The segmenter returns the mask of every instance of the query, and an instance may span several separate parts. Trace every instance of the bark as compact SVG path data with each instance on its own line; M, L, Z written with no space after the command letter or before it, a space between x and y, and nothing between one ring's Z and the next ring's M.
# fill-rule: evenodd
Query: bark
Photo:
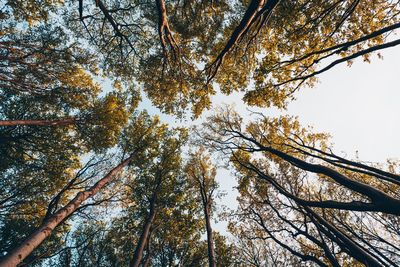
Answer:
M116 35L121 37L124 36L121 32L119 26L115 21L114 19L109 12L107 8L102 1L98 0L96 0L96 3L97 5L100 9L104 15L105 17L111 25L112 26L114 30Z
M286 242L283 242L276 237L273 233L265 224L264 220L261 215L254 210L250 208L252 212L258 219L259 220L255 219L255 220L263 229L269 236L269 238L270 238L280 246L285 249L291 253L295 256L299 257L302 261L306 262L310 261L316 263L318 266L323 267L328 267L328 265L323 262L319 259L318 258L311 255L304 254L298 251L297 251L290 246L290 244L286 244Z
M281 86L291 82L300 81L304 81L308 79L318 75L329 70L335 66L344 62L347 62L356 58L373 52L392 47L399 45L400 45L400 39L398 39L384 44L373 46L363 50L361 50L355 53L345 57L335 60L328 65L321 69L313 72L307 75L301 76L297 76L293 78L289 79L277 84L274 84L274 86Z
M0 121L0 126L16 126L21 125L40 126L61 126L72 125L77 123L77 119L73 118L69 118L71 119L53 120L4 120Z
M151 259L152 250L151 247L151 234L154 229L151 229L147 240L146 247L147 247L146 250L146 256L143 263L143 267L145 267L149 266Z
M208 252L209 267L216 267L216 263L214 247L213 233L212 230L209 206L208 202L206 203L204 203L204 212L206 223L207 238Z
M385 27L379 30L375 31L371 33L354 40L338 44L327 48L309 53L298 58L282 61L279 63L284 64L288 64L284 66L287 66L296 62L304 60L312 56L326 53L331 52L329 55L339 54L339 53L347 50L351 47L379 36L393 31L399 28L400 28L400 23L395 23L395 24Z
M332 265L334 267L340 267L340 265L337 261L335 257L331 252L324 239L320 231L318 231L321 241L317 239L317 238L310 234L307 227L303 230L303 229L298 227L291 221L286 218L280 214L279 210L273 206L273 205L270 201L266 200L265 204L268 204L271 209L275 212L279 219L286 223L295 230L296 230L296 234L294 235L301 235L305 237L316 245L323 249L326 256ZM252 212L255 213L254 209ZM306 221L305 224L306 226Z
M384 180L395 184L400 185L400 175L394 174L371 166L363 164L359 162L351 161L337 155L332 152L329 153L321 150L314 147L305 145L302 140L302 143L298 142L291 138L288 139L301 147L306 148L304 149L290 145L286 145L306 155L316 158L320 159L334 166L355 172L362 173L371 176L375 177L378 179ZM309 152L305 150L305 149L311 150ZM318 154L314 154L315 151Z
M122 170L130 162L134 155L132 155L126 159L113 169L105 176L91 187L87 190L79 192L69 203L42 223L42 225L38 228L19 245L4 258L0 263L0 267L12 267L16 266L24 260L29 255L48 237L49 237L54 229L67 218L75 212L86 199L93 197L97 193L118 175Z
M207 82L209 83L215 76L226 55L243 37L249 30L252 25L259 19L263 16L265 16L260 26L261 27L262 25L272 12L279 2L279 0L252 0L249 5L239 24L235 29L223 49L212 63L209 68L213 68L213 70L210 69L209 76Z
M270 183L278 192L287 197L295 201L299 204L304 206L313 207L333 209L347 210L354 211L362 211L383 212L389 214L399 215L400 213L399 205L397 205L394 201L390 200L373 201L369 203L360 201L342 202L331 200L321 200L317 201L307 200L297 196L287 190L281 185L271 176L267 174L260 171L257 167L250 163L245 164L235 157L235 160L243 167L256 173L260 179L264 180Z
M132 50L136 53L136 51L128 35L124 34L122 30L122 25L115 20L108 9L105 5L101 0L95 0L96 6L98 6L105 18L110 24L114 30L115 36L120 37L120 38L125 40ZM80 0L79 5L80 19L83 23L84 18L81 7L82 3L82 0ZM85 27L87 26L84 23Z
M166 9L165 2L164 0L156 0L156 4L159 16L158 29L159 36L164 53L166 52L166 45L165 36L167 39L168 43L174 54L176 54L176 50L177 44L174 38L168 22Z
M130 267L137 267L139 266L142 259L146 243L146 240L147 242L150 231L150 229L153 223L155 216L155 212L154 205L150 210L149 216L146 221L141 235L136 248L132 259L130 263Z
M159 183L156 188L151 199L150 200L150 207L149 214L146 220L140 237L134 253L133 257L130 262L130 267L137 267L140 265L143 255L145 249L146 243L150 241L149 238L150 232L155 218L156 212L155 208L157 197L158 190L161 183L161 181L159 181Z
M384 254L373 244L369 241L362 237L365 235L363 234L368 235L364 233L359 234L353 229L345 223L340 220L339 221L336 217L336 222L340 224L342 226L353 236L359 240L374 252L380 257L379 260L386 266L388 266L385 262L384 261L388 262L390 264L389 266L395 266L397 265L389 258Z
M201 201L203 206L204 217L206 224L207 242L209 267L216 267L216 259L215 255L213 233L211 223L211 211L212 207L213 193L215 189L213 186L207 185L207 175L207 171L203 164L201 160L196 163L201 169L200 174L196 174L193 170L191 174L195 180L198 186L199 192L201 197Z

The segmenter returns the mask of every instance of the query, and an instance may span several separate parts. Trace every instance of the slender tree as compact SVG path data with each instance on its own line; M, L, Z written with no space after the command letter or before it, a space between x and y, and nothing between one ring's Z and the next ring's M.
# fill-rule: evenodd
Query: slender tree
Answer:
M212 211L215 206L214 200L216 192L214 191L218 188L218 184L215 180L216 172L216 168L211 165L209 156L205 154L204 149L201 148L196 152L192 154L190 159L187 164L186 171L189 179L193 185L194 189L194 193L198 196L199 201L201 201L203 210L203 214L206 226L208 251L209 267L216 267L216 258L214 246L215 246L214 242L213 233L211 222Z
M141 198L145 197L143 205L147 210L142 226L135 250L130 261L130 266L139 266L142 261L146 246L150 242L151 238L150 234L152 229L156 228L156 218L163 209L167 209L177 197L177 192L179 184L179 172L181 169L181 161L180 152L185 141L187 133L181 129L174 131L168 130L166 125L160 125L157 129L153 129L159 133L154 141L154 148L159 153L154 153L147 156L146 160L142 162L137 166L144 169L136 174L137 178L134 183L140 185L135 194L140 192Z

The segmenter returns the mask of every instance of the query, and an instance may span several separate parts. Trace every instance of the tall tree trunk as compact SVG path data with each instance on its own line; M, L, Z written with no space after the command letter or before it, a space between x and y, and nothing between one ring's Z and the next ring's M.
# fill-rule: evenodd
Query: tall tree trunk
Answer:
M0 126L12 126L25 125L44 126L59 126L72 125L76 123L78 121L74 118L67 118L69 119L53 120L4 120L0 121Z
M144 250L147 242L149 242L149 237L151 228L153 224L155 216L155 205L157 197L158 185L150 201L150 209L149 214L146 220L140 237L134 253L133 257L130 262L130 267L137 267L139 266L142 259Z
M216 263L214 247L213 233L212 230L210 214L210 207L209 202L206 202L202 205L204 205L204 212L206 223L207 238L208 252L209 267L216 267Z
M130 162L133 157L133 154L109 172L109 173L87 190L79 192L69 203L57 212L50 216L45 220L39 228L38 228L0 262L0 267L15 267L25 259L29 255L51 234L52 230L56 227L65 219L70 216L73 212L79 208L82 202L93 196L97 193L120 173L123 168Z
M150 263L152 251L151 248L151 234L154 229L151 229L147 240L146 247L146 256L143 263L143 267L148 267Z

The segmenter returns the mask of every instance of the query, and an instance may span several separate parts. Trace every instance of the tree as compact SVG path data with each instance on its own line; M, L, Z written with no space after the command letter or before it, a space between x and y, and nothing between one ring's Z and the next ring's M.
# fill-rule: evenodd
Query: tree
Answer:
M90 159L79 171L79 167L73 165L68 169L62 169L57 172L60 176L49 177L45 176L50 174L45 171L30 173L33 177L28 176L27 174L21 173L19 179L15 179L1 180L6 198L2 198L0 209L1 213L1 226L0 245L2 248L2 256L11 251L20 243L45 220L56 212L60 206L67 204L68 200L76 191L85 189L85 186L90 185L92 179L100 175L107 168L103 166L106 159ZM56 229L54 234L48 238L44 244L28 257L24 260L27 264L31 264L49 255L58 249L61 244L64 233L70 229L70 225L66 224L62 224ZM37 175L42 175L43 179L36 179ZM14 194L6 196L10 192ZM78 169L75 174L75 168ZM9 184L13 184L12 188Z
M180 152L185 142L187 134L184 129L169 130L166 125L160 124L153 128L154 134L154 140L151 147L148 148L148 154L137 162L132 175L135 178L127 184L134 190L133 195L129 197L138 204L141 208L136 215L131 214L130 217L142 216L143 220L140 224L141 232L140 230L135 249L129 264L131 266L137 266L141 263L146 246L150 249L151 236L157 227L157 224L163 224L158 217L165 212L173 212L173 205L178 202L182 195L182 183L180 174L181 168L181 159Z
M87 190L79 192L68 204L46 219L35 232L34 232L23 242L6 256L1 262L1 266L13 266L19 264L23 260L38 246L51 234L52 230L56 227L65 219L78 209L82 202L94 195L119 174L123 168L129 163L133 156L132 155L125 159L100 180Z
M105 232L96 243L79 246L85 250L78 248L74 254L85 258L89 255L93 255L94 260L82 260L78 257L79 264L83 266L95 264L100 261L111 264L128 265L149 264L163 266L170 265L177 261L184 263L204 261L203 254L196 249L200 242L201 220L197 219L194 210L198 209L198 204L188 191L187 181L183 173L183 165L180 151L185 143L187 132L182 129L170 129L156 118L151 118L145 114L141 114L142 121L148 125L148 136L146 146L142 148L131 162L126 173L119 181L115 188L122 188L120 201L117 205L124 208L111 220L105 216L104 221L109 221L109 224L105 225ZM129 149L143 144L133 143L131 138L136 138L135 135L126 134L139 126L133 124L132 129L127 128L123 133L128 137L123 142ZM89 241L94 229L90 228L85 230ZM106 255L98 251L109 251Z
M211 165L209 156L205 154L204 149L200 148L197 152L191 154L191 157L187 164L186 169L188 176L189 181L194 189L193 192L197 197L198 201L202 203L203 213L206 225L207 239L208 251L209 267L216 267L216 256L215 254L213 232L211 224L211 219L212 211L215 206L214 200L215 196L215 190L219 187L215 180L216 172L216 168Z
M77 42L71 41L67 34L62 27L45 24L40 24L36 27L26 29L10 19L4 22L16 26L10 32L4 31L1 36L0 54L4 62L0 67L0 122L1 156L2 162L1 171L20 165L40 165L39 161L58 157L73 158L72 154L84 153L93 150L102 150L115 145L121 128L127 123L127 119L132 110L136 109L137 101L122 92L113 92L100 97L101 87L94 79L92 75L97 67L92 54L81 48ZM63 127L60 129L44 129L37 126L52 126Z
M28 237L11 251L7 255L0 263L5 266L18 264L20 262L27 256L51 234L52 230L60 224L80 207L81 203L90 198L104 188L109 183L118 176L125 166L126 166L135 158L145 151L146 146L152 142L153 142L152 135L153 137L152 129L153 123L149 118L142 114L133 119L129 128L128 127L121 137L121 141L119 142L124 153L124 159L106 175L91 186L77 193L73 199L71 200L62 208L50 215L45 217L40 226ZM129 153L129 156L125 157L125 153Z
M186 132L181 129L169 129L166 124L161 124L156 118L152 119L142 113L144 120L150 123L148 143L131 162L124 176L120 178L114 186L115 189L121 189L119 200L114 204L121 209L111 218L107 217L108 213L104 209L103 218L96 218L99 223L98 228L90 226L81 228L77 234L81 237L76 240L72 239L75 245L64 249L59 259L66 257L71 254L70 261L83 266L90 266L102 262L105 266L116 265L140 264L144 266L173 266L177 263L184 266L199 266L207 262L207 242L201 240L201 233L205 223L203 218L197 215L202 206L193 193L193 184L187 183L190 181L186 175L180 152L186 141ZM214 232L216 245L215 254L218 263L222 266L230 266L231 262L232 248L223 237ZM128 146L134 144L127 138L122 142ZM58 264L64 264L59 260L54 260ZM96 213L101 214L101 207Z
M308 129L302 128L296 120L287 117L275 118L267 118L261 115L260 119L249 123L243 128L241 117L230 109L226 108L216 115L209 118L199 133L213 147L228 156L240 176L243 189L243 203L238 216L255 223L263 232L256 238L271 239L303 261L311 261L323 267L328 263L341 267L346 261L348 265L355 260L368 266L395 265L396 259L386 249L392 250L386 244L398 242L397 238L390 234L389 225L380 227L384 221L381 216L394 219L398 214L396 210L398 180L398 176L395 172L396 164L390 164L387 171L381 166L367 165L359 161L348 160L333 153L328 144L326 134L313 133ZM281 232L291 234L302 248L311 246L298 239L299 234L319 252L315 256L308 250L301 252L290 247L281 239L275 237L275 233ZM389 240L363 239L364 233L376 231L383 235L390 235ZM356 227L358 218L364 218L360 221L368 220L365 230ZM253 227L245 223L243 225L251 236L257 234ZM348 256L337 255L337 247ZM285 225L273 225L276 220L283 221ZM334 247L329 247L327 241L335 243ZM277 220L265 218L271 218L276 215ZM337 228L338 222L343 226ZM346 257L354 259L349 261ZM282 234L282 238L287 238Z

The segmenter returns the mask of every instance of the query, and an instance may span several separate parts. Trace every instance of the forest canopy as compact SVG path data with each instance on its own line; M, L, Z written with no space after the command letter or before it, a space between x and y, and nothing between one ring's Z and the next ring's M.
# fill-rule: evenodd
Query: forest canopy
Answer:
M238 0L184 1L102 0L4 0L0 5L0 267L31 266L344 266L400 266L400 162L395 159L374 163L336 153L331 134L319 132L301 123L299 118L284 115L275 117L265 115L270 108L285 110L304 90L316 86L320 75L333 69L346 69L356 60L368 62L381 59L381 50L399 48L400 2L393 0ZM216 107L212 98L218 94L229 96L236 93L242 97L240 105L258 108L248 120L231 106ZM219 205L224 193L220 184L234 179L237 204ZM184 123L177 126L143 109L144 103ZM228 225L224 231L213 229L218 220ZM230 174L222 179L217 177L221 169Z

